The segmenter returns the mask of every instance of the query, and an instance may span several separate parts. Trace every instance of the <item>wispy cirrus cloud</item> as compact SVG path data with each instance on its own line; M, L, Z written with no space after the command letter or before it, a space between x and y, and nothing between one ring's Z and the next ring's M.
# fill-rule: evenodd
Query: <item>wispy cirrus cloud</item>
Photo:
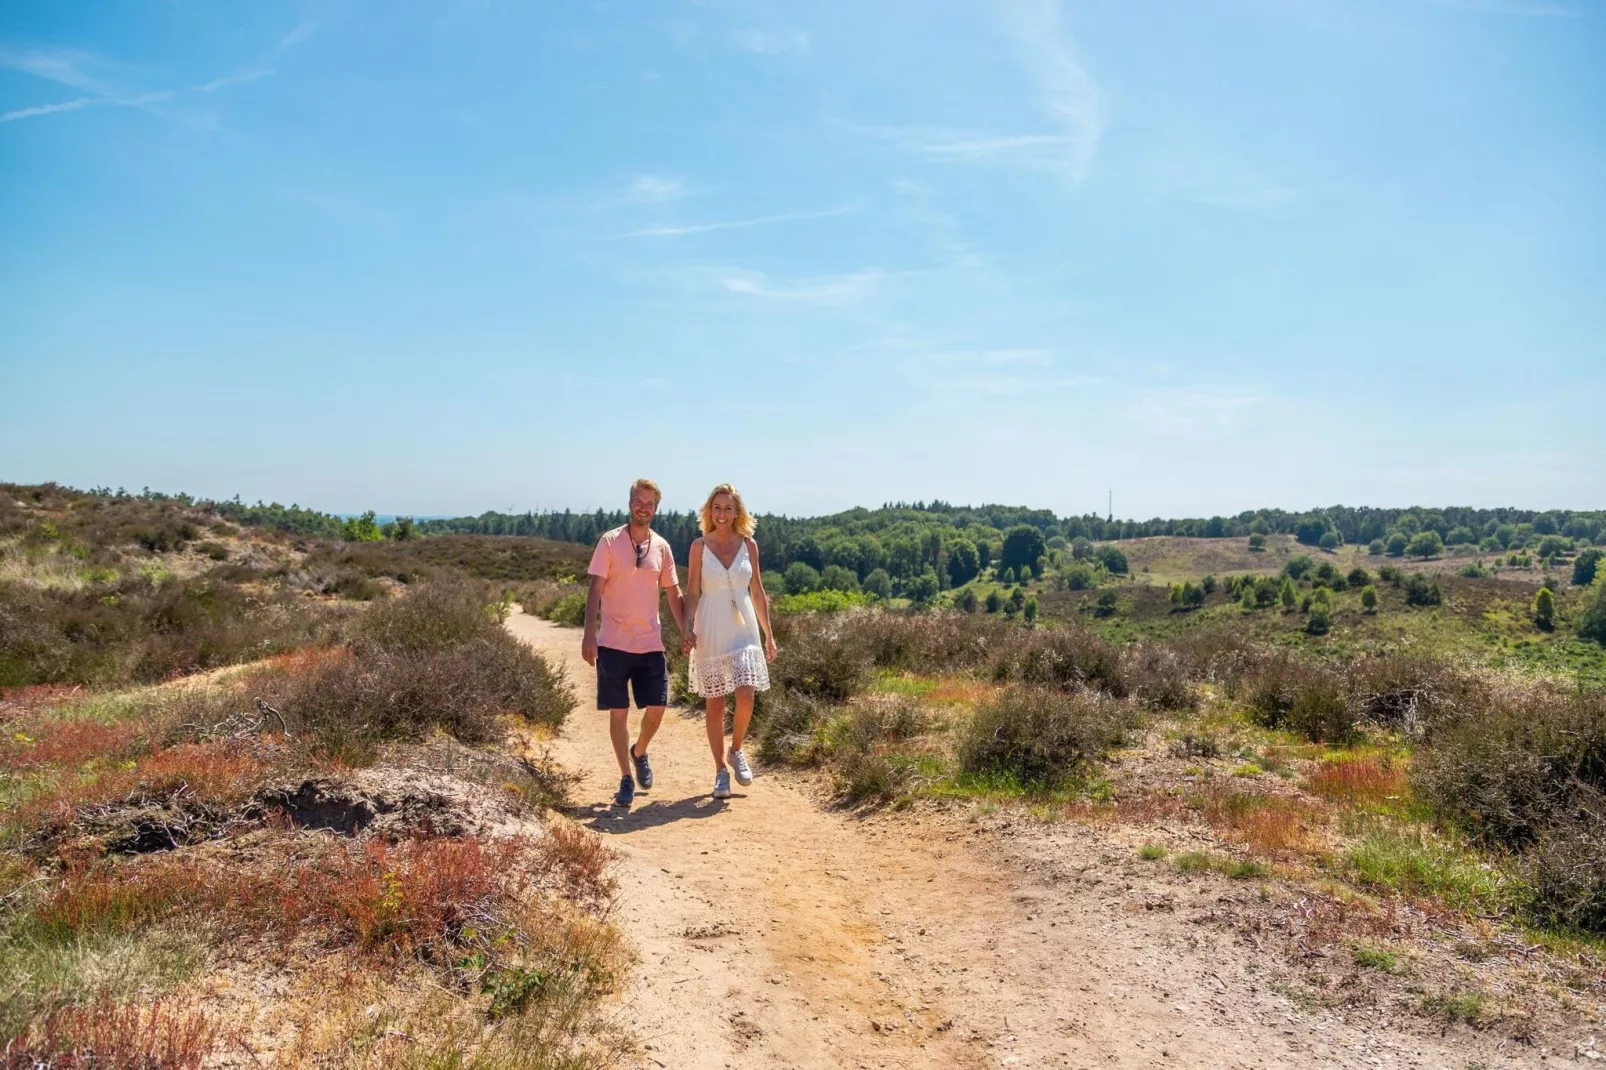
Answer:
M100 106L146 108L172 98L174 93L167 91L138 94L130 97L90 97L12 110L0 114L1 123Z
M842 275L816 277L786 282L775 282L762 273L734 270L728 270L720 274L719 282L729 293L775 301L832 304L850 303L870 296L890 274L884 271L870 270Z
M791 213L742 219L688 224L652 226L615 235L614 240L662 237L674 237L687 235L835 217L850 214L858 210L853 205L821 211Z
M316 28L316 23L304 20L283 36L267 53L262 62L230 74L178 89L147 91L132 91L119 86L120 79L105 70L117 70L117 64L93 53L78 49L28 50L0 47L0 67L5 67L93 95L58 102L15 109L0 114L0 123L76 111L91 107L130 107L148 109L153 105L172 100L186 94L211 94L228 87L250 83L273 74L267 63L310 37ZM198 125L215 126L215 115L206 115Z
M1020 57L1032 92L1031 107L1051 129L1008 133L964 128L913 125L862 127L863 132L919 155L945 162L987 164L1056 172L1077 186L1089 175L1106 125L1101 95L1093 78L1079 60L1072 36L1063 28L1058 0L1014 0L1005 7L1005 28Z
M982 131L933 126L861 127L863 133L908 152L940 161L963 163L987 163L1046 170L1058 170L1064 168L1065 154L1071 146L1071 139L1062 135L1048 134L997 135Z
M626 194L627 200L633 203L644 204L657 204L670 202L684 198L692 192L684 179L676 176L661 176L648 174L639 176L631 182Z
M1074 40L1062 24L1059 0L1018 0L1006 8L1006 19L1037 88L1040 106L1060 127L1066 140L1063 158L1067 175L1074 184L1087 178L1104 132L1106 122L1100 93L1094 79L1079 60Z
M112 91L101 78L91 75L87 69L101 62L94 54L80 50L68 49L23 51L10 48L0 48L0 67L5 67L82 91L105 95Z

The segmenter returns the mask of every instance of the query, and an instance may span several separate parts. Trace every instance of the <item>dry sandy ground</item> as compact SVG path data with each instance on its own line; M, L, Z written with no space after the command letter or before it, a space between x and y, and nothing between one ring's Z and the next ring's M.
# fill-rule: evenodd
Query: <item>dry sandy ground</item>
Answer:
M516 613L508 627L567 669L583 701L554 747L563 765L591 774L579 790L579 821L607 837L621 855L619 922L640 956L621 1006L621 1023L639 1039L636 1066L673 1068L774 1067L1478 1067L1596 1065L1570 1042L1559 1051L1460 1026L1444 1030L1425 1019L1316 1009L1287 998L1276 960L1212 923L1255 889L1220 880L1186 881L1134 862L1132 847L1095 826L1002 835L959 814L893 814L866 820L822 806L799 780L765 774L724 804L710 798L713 769L701 721L671 710L650 750L657 781L627 814L607 805L618 779L603 717L591 708L593 672L579 658L580 632Z

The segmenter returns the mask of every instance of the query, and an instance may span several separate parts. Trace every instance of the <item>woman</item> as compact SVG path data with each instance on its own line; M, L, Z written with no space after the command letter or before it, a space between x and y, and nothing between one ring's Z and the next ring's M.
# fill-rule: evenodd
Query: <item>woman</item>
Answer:
M692 690L705 698L707 734L716 769L714 798L730 798L730 770L742 786L750 785L754 776L742 749L752 712L755 692L769 688L768 662L776 656L767 598L761 582L758 547L752 536L756 527L737 490L729 484L720 484L711 493L700 511L702 536L690 548L684 619L691 625L683 639L683 650L690 653L689 680ZM731 745L728 755L725 748L724 723L727 696L736 696Z

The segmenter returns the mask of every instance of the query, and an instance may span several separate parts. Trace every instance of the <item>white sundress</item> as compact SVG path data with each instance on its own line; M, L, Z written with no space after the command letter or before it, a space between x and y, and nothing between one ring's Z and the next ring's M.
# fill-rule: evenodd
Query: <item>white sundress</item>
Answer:
M694 625L696 641L689 667L689 682L692 690L705 698L731 694L740 687L768 690L770 681L758 623L749 588L754 573L745 540L728 570L705 543L703 549L701 588Z

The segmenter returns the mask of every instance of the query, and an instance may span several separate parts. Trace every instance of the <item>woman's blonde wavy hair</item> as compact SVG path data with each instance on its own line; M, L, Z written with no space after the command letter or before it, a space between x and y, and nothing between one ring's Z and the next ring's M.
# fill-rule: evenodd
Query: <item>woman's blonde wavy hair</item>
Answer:
M705 534L713 530L712 505L715 498L722 494L731 495L737 513L732 527L741 537L751 537L756 529L756 523L747 509L740 494L732 484L722 483L714 488L708 496L700 511L700 528Z

